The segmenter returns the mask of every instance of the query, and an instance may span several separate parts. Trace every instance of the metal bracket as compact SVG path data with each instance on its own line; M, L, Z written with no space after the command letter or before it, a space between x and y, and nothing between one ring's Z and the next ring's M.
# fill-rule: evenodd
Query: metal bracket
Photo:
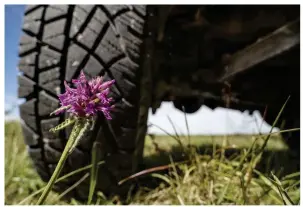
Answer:
M219 82L223 82L229 80L236 75L251 68L256 65L269 59L293 48L300 43L300 23L299 19L298 19L278 29L270 34L259 40L255 43L247 47L243 50L236 53L229 58L228 63L224 67L225 70L223 75L219 78Z

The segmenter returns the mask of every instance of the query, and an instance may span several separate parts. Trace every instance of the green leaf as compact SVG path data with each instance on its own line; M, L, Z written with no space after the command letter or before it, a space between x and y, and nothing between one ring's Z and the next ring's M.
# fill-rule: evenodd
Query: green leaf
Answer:
M79 142L82 137L83 137L85 133L89 128L91 124L90 120L85 119L83 120L79 120L76 124L76 129L71 133L73 133L70 138L71 139L73 139L72 145L70 146L69 153L73 153L72 152L75 148Z
M67 119L63 122L57 126L49 130L51 132L55 132L67 127L68 126L69 126L75 123L76 119L74 118L69 118Z

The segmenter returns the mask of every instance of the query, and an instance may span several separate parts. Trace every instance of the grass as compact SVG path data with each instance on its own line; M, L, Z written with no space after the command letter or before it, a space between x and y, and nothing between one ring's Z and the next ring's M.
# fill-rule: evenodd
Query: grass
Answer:
M188 140L187 136L176 137L186 148L182 148L178 142L169 136L150 136L146 137L144 160L141 169L155 168L164 165L166 169L161 171L156 171L137 177L139 184L138 190L126 199L125 203L142 205L155 204L163 205L168 204L193 204L211 205L216 204L249 204L253 205L270 204L274 205L293 204L298 204L300 197L300 177L297 166L294 162L288 162L291 157L280 136L271 137L260 160L256 159L257 151L264 142L264 137L256 136L226 136L227 142L226 147L222 149L223 136L190 136L191 147L187 146ZM23 140L19 122L6 122L5 127L5 204L18 204L28 196L45 186L32 167ZM50 205L76 205L81 203L75 200L68 202L61 199L59 194L52 192L45 202ZM122 202L117 197L106 198L101 192L97 192L97 200L91 204L118 204ZM23 204L33 204L37 203L38 195L26 200ZM255 147L250 148L255 141ZM251 151L247 154L249 147Z
M5 204L17 204L29 195L38 190L42 187L46 184L40 179L35 171L29 158L27 150L23 140L22 134L22 130L18 122L9 122L5 124ZM53 205L52 201L59 195L55 193L51 193L46 202ZM61 201L55 204L67 204ZM37 202L30 199L28 203Z

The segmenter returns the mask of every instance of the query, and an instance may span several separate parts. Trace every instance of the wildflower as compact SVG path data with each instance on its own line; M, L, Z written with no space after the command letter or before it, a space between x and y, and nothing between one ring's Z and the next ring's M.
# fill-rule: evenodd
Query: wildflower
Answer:
M111 104L112 100L113 99L108 97L109 93L109 88L114 84L114 80L103 82L103 77L96 77L89 81L88 82L86 78L82 70L79 79L73 79L71 82L75 84L76 88L72 88L65 82L65 86L66 92L59 95L59 99L61 104L60 108L53 112L55 114L59 114L65 111L69 112L77 117L87 118L96 116L98 112L102 112L107 119L111 119L110 112L113 107Z
M86 131L94 125L93 117L95 117L98 112L102 112L107 119L111 119L110 112L113 107L111 104L113 98L109 98L109 88L114 84L114 80L103 82L103 77L96 77L89 81L88 82L82 70L78 79L73 79L71 82L75 84L76 88L72 88L64 81L66 91L58 96L61 104L61 107L53 112L52 114L58 114L62 113L66 111L72 114L72 116L68 118L57 126L49 130L55 132L64 128L71 125L74 125L71 133L63 151L59 161L50 179L38 201L37 205L43 204L58 177L65 162L69 154L71 154L76 147L80 140L84 135Z

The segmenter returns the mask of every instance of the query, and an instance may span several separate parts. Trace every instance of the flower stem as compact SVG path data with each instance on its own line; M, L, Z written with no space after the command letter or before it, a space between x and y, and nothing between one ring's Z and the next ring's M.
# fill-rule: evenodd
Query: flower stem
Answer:
M56 167L48 183L39 199L37 203L37 205L42 205L45 201L52 188L60 173L69 154L70 154L70 150L73 145L75 141L75 139L74 137L78 135L81 129L81 121L76 121L76 122L71 133L64 150Z
M52 188L62 169L67 158L69 149L68 148L67 144L58 163L53 174L52 175L50 180L49 181L37 203L37 205L39 205L43 204L48 195ZM67 141L69 142L72 140L70 139Z

